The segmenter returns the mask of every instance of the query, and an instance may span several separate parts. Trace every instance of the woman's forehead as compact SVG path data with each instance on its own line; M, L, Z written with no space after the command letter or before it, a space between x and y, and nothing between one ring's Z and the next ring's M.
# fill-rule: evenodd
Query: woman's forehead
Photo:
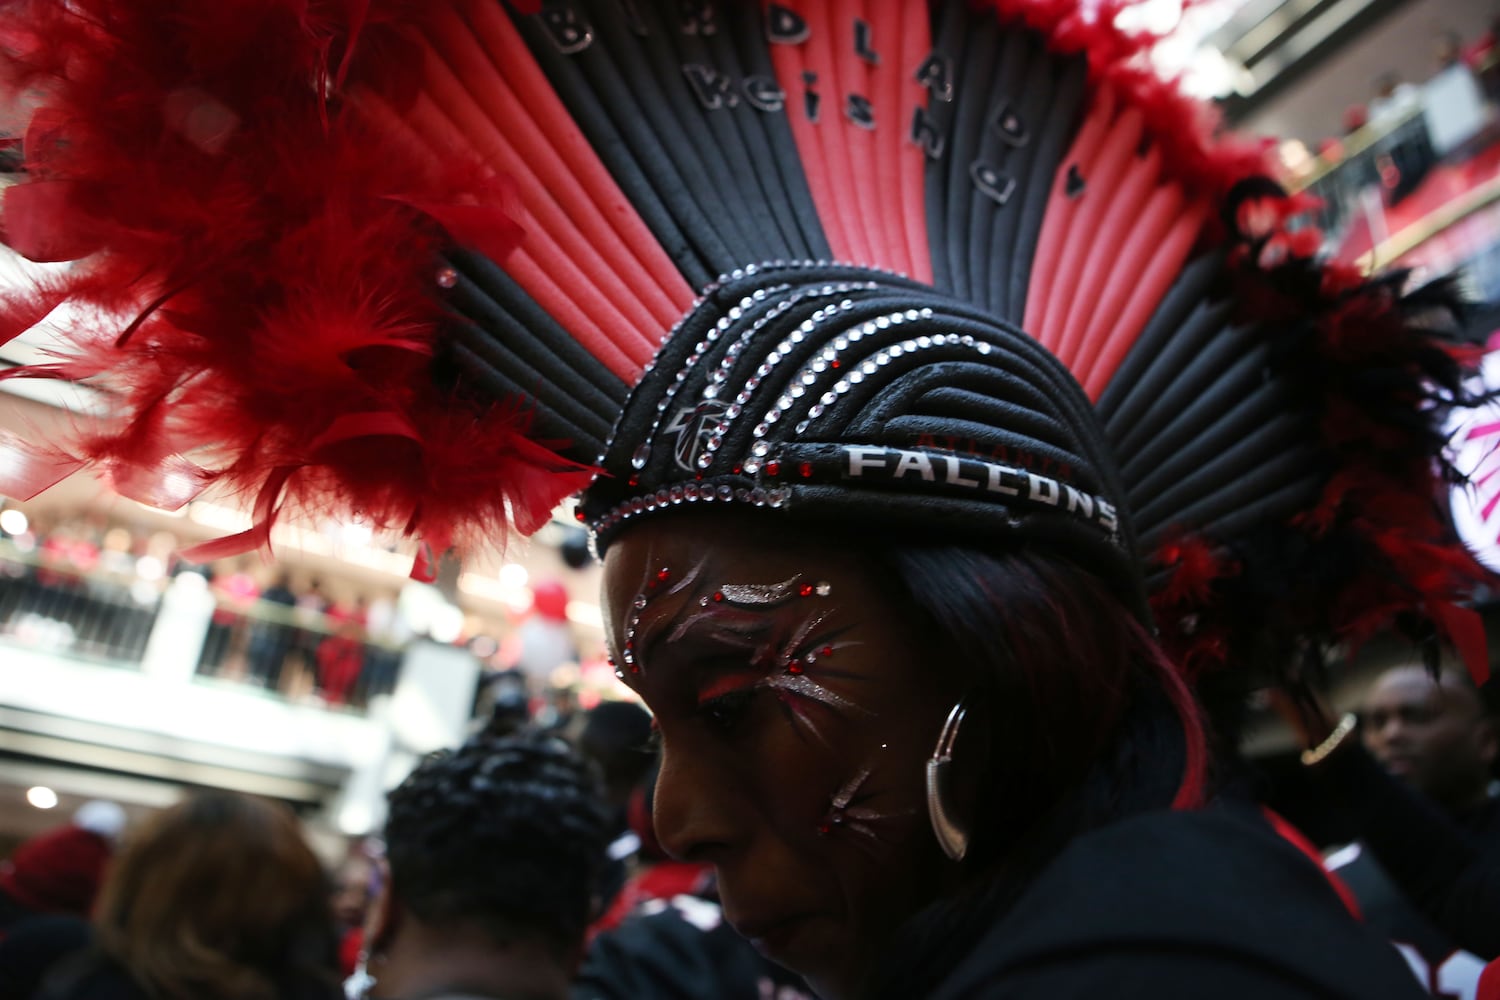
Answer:
M645 576L665 570L677 578L691 571L702 582L772 587L796 577L837 577L847 580L862 575L863 559L833 534L821 534L734 511L693 513L642 524L612 545L605 557L605 601L631 600Z

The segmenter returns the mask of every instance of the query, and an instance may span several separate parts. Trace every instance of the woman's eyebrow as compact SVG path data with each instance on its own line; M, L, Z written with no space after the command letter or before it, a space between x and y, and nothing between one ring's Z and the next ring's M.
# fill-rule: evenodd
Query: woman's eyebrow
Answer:
M734 608L712 606L694 609L685 618L679 614L673 620L682 619L663 641L674 643L682 640L695 633L702 633L705 637L739 646L753 646L772 626L764 612L755 612Z
M816 588L803 584L800 572L774 583L739 583L703 584L703 566L701 562L657 595L641 594L648 599L638 608L632 623L637 660L653 654L661 643L672 644L691 637L700 637L735 648L757 651L757 657L766 651L783 615L777 613L795 599L810 596L810 592L826 593L826 583Z

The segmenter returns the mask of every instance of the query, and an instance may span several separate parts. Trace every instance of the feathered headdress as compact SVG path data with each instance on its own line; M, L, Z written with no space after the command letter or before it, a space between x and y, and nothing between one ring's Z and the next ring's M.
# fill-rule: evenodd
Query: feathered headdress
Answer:
M113 395L122 419L89 429L67 452L12 443L6 491L24 496L87 461L102 464L122 493L175 505L216 481L254 494L255 527L200 551L206 557L263 544L283 507L353 511L440 549L536 528L558 501L591 483L578 512L602 545L631 520L685 504L746 504L843 524L1048 545L1095 570L1145 616L1148 600L1169 647L1190 667L1220 661L1263 632L1320 641L1359 637L1394 621L1417 633L1445 633L1480 668L1484 633L1456 604L1476 571L1439 512L1442 409L1461 399L1465 353L1450 341L1445 299L1317 264L1317 234L1295 224L1304 206L1264 179L1263 150L1212 137L1210 120L1143 65L1148 39L1116 27L1120 4L1042 0L788 3L440 0L17 0L4 4L8 82L30 117L24 136L27 180L5 191L4 240L31 259L80 262L0 312L0 339L17 335L64 301L83 311L72 355L16 374L85 381Z

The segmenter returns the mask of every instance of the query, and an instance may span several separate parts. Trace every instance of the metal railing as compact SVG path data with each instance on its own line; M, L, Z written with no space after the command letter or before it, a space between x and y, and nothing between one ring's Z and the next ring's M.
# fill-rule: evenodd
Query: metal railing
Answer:
M361 623L266 600L246 604L219 598L208 627L198 665L199 675L252 686L295 699L318 698L327 705L362 708L374 697L394 691L404 650L401 645L369 635Z
M7 543L0 551L0 640L16 643L27 648L123 667L139 666L159 608L161 587L148 581L102 570L88 574L17 549Z
M215 593L210 601L206 593L194 627L184 628L180 619L172 623L174 642L201 642L195 676L211 683L231 683L289 699L345 709L363 709L371 698L394 691L404 651L401 645L368 634L361 623L268 600L236 601ZM87 571L34 550L24 551L7 539L0 539L0 646L9 645L123 669L140 669L172 581L144 579L131 571L106 569L103 563Z
M1331 245L1338 245L1355 219L1373 213L1383 220L1383 208L1412 192L1436 161L1422 109L1416 106L1392 122L1368 125L1347 136L1341 143L1342 155L1336 162L1324 161L1297 185L1320 201L1315 222ZM1377 242L1384 236L1376 233Z

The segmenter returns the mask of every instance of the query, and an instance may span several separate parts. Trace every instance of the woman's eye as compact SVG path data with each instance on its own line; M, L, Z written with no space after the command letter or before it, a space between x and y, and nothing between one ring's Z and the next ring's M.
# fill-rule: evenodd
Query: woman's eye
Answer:
M723 731L730 731L741 721L749 709L756 691L753 686L719 695L702 702L698 707L698 714L710 727Z

